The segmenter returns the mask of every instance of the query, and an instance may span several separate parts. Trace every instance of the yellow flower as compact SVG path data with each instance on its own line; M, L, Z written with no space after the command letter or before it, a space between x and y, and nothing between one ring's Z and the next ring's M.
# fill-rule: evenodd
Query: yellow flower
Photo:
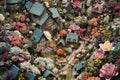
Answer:
M111 41L107 41L103 44L99 44L100 48L104 51L107 51L114 50L114 46L113 48L112 43L109 42Z
M0 14L0 21L4 21L5 19L4 15L2 14Z

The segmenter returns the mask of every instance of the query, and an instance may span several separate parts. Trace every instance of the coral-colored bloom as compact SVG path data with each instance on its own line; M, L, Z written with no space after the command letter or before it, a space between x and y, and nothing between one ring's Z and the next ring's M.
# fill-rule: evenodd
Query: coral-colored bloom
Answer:
M94 58L98 58L101 59L105 58L105 52L101 49L99 49L96 51L95 52L93 55Z
M13 36L11 40L11 45L13 46L17 46L21 44L22 40L21 38L17 36Z
M63 53L64 53L62 49L58 49L57 52L58 55L63 55Z
M66 36L67 35L67 31L66 30L62 30L59 32L60 36Z
M114 64L110 63L106 63L105 66L104 64L100 70L100 77L104 77L106 80L110 80L113 76L117 76L118 75L117 68Z

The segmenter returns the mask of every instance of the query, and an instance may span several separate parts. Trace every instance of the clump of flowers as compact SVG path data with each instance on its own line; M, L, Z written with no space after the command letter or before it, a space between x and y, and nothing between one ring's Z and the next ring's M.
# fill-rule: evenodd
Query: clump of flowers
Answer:
M37 57L34 61L34 64L40 68L44 66L45 67L50 70L54 68L54 63L52 59L48 58Z
M10 53L12 54L16 54L23 53L23 50L20 48L16 46L12 47L11 46Z
M20 64L21 69L23 69L29 71L30 71L35 74L40 74L40 70L34 65L30 64L32 63L26 62L24 62Z
M86 68L86 70L84 71L86 71L92 75L94 76L98 76L100 74L98 73L100 66L101 68L102 60L97 58L92 60L87 61Z
M117 76L118 75L117 68L114 64L110 63L105 63L107 64L104 64L100 70L100 77L104 77L106 80L110 80L113 76Z

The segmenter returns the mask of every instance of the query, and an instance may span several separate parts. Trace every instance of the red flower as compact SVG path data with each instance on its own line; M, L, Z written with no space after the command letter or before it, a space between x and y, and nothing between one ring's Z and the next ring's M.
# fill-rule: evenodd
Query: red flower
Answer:
M72 4L74 8L78 7L80 4L80 0L76 0L76 1L72 3L74 4Z
M17 46L21 44L22 40L21 38L17 36L13 36L11 40L11 45L13 46Z
M79 28L77 31L77 32L80 37L84 37L83 36L84 29L83 28Z
M9 52L5 52L3 55L4 58L8 58L9 56Z

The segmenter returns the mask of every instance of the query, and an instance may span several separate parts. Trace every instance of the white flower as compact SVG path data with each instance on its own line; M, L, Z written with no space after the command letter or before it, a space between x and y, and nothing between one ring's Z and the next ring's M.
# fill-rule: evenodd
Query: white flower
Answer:
M20 68L24 69L27 70L25 69L30 69L31 63L27 62L24 62L20 64Z
M45 58L45 62L48 63L53 63L53 60L49 58Z
M23 38L22 34L18 31L17 30L13 32L13 36L18 36L22 38Z
M20 64L20 68L21 68L25 70L30 71L35 74L41 74L39 70L35 65L30 65L32 64L28 62L24 62Z
M6 18L2 15L4 14L0 14L0 21L4 21L5 19Z
M30 66L30 69L32 73L37 74L41 74L39 69L34 65Z
M54 64L52 63L50 63L46 65L46 68L50 70L54 68Z
M16 46L15 46L11 48L10 53L15 54L23 53L23 50Z
M120 28L120 18L116 18L112 20L114 21L112 22L111 23L111 28L113 28L113 30L117 30L115 29Z

